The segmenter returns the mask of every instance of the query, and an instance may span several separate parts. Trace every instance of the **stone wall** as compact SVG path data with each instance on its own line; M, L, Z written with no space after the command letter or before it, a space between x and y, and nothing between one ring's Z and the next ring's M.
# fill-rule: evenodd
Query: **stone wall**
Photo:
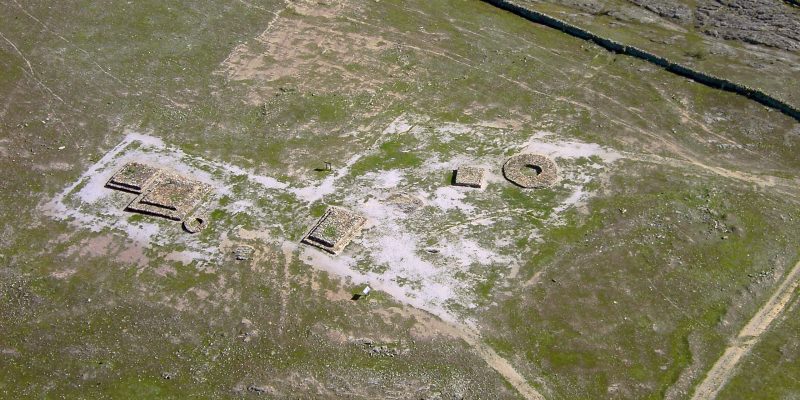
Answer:
M680 76L688 78L710 87L742 95L763 105L778 110L800 122L800 109L782 100L768 94L758 89L753 88L702 72L669 60L644 50L601 37L591 32L559 19L505 0L481 0L487 3L520 16L534 22L557 29L570 35L596 44L610 51L635 57L654 64Z

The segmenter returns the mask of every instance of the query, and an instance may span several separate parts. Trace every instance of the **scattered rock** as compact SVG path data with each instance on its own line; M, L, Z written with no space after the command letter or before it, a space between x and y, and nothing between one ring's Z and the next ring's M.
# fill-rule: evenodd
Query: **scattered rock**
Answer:
M370 346L374 343L374 340L370 338L352 338L351 337L350 342L357 345Z
M244 342L248 342L257 337L259 333L258 329L255 328L253 322L246 318L243 318L240 323L237 337Z
M349 342L364 349L370 356L377 357L393 357L402 355L408 353L410 349L400 346L378 345L372 338L359 338L355 339L351 339Z
M250 246L238 246L233 252L235 259L239 261L245 261L250 260L254 252L254 248Z
M394 357L401 354L400 350L383 345L384 346L375 346L371 348L370 353L371 356L379 356Z
M397 206L401 210L407 213L409 213L417 210L424 206L424 202L418 197L407 193L395 193L390 196L386 199L386 203Z
M274 388L271 387L266 385L258 385L255 384L248 386L247 390L250 392L258 394L274 394Z

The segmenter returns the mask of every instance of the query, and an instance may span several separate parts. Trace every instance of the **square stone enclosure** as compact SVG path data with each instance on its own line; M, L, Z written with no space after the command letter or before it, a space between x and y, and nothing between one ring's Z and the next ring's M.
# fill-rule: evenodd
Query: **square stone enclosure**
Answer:
M359 234L366 222L366 218L346 209L338 207L329 207L324 214L312 228L307 235L303 238L302 242L313 246L335 255L341 252L345 247L355 236Z
M482 188L485 184L485 169L480 167L466 166L461 166L455 173L454 185L477 188Z
M159 169L135 162L131 162L126 165L111 177L106 186L110 188L140 194L144 188L148 186L159 173Z
M139 194L126 208L127 211L138 212L162 217L178 221L182 220L197 207L211 188L205 184L172 172L135 162L127 164L108 181L106 186L110 188Z

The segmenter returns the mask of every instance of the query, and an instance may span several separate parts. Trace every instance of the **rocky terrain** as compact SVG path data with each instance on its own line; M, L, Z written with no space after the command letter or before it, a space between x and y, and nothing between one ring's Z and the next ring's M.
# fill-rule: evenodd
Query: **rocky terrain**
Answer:
M629 0L633 3L657 14L663 17L672 19L684 24L689 24L693 22L693 11L691 7L684 2L673 0L665 0L661 1L657 0Z
M781 1L769 0L716 0L699 2L695 11L696 19L695 26L706 34L728 40L738 40L749 43L769 46L795 52L800 50L800 11Z
M629 2L690 29L694 28L710 36L727 40L736 40L752 44L763 45L793 52L800 50L800 8L791 2L778 0L701 0L697 1L677 0L628 0ZM626 13L620 11L620 4L624 6L624 2L618 1L582 0L557 0L553 2L596 14L604 14L620 16L626 19Z

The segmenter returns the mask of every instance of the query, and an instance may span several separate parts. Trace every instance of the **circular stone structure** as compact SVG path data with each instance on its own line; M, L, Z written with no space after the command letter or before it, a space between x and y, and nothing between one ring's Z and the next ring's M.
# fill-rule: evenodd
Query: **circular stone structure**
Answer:
M205 218L199 217L191 217L184 220L183 224L183 228L188 232L193 234L198 232L205 228L208 224Z
M558 179L558 171L556 163L547 156L535 154L519 154L508 159L503 168L503 172L506 179L519 186L525 188L542 188L552 186Z

